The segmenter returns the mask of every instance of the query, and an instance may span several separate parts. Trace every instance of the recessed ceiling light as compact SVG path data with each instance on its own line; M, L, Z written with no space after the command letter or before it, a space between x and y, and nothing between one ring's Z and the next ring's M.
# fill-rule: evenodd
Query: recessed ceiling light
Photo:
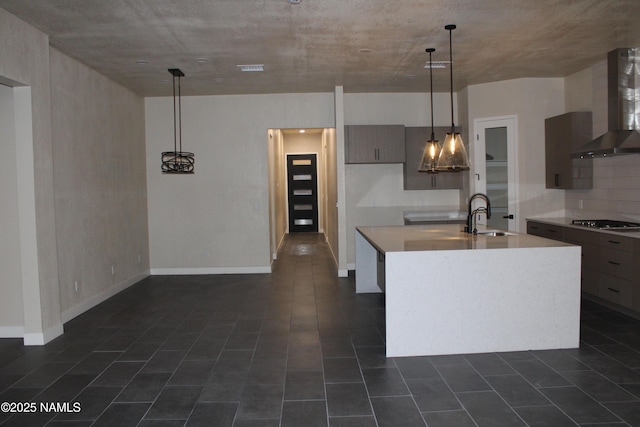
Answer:
M299 133L304 133L307 131L305 129L301 129L300 128Z
M358 52L363 53L370 53L372 50L368 48L363 48L358 50L360 51Z
M198 57L200 58L196 58L195 61L199 63L204 63L208 62L208 59L203 57Z
M245 65L237 65L238 68L243 72L260 72L264 71L264 64L247 64Z
M223 82L224 80L224 78L218 77L219 78L215 78L214 81L214 82L219 83Z
M137 59L139 60L135 60L135 64L140 65L146 65L150 62L149 61L141 59Z
M301 2L301 0L288 0L286 1L290 4L300 4Z

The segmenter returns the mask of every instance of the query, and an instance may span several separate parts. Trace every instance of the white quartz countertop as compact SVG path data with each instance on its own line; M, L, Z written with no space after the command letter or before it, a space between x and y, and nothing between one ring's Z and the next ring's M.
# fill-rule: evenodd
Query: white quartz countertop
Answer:
M620 231L594 228L577 225L572 224L573 218L559 217L552 217L548 218L526 218L527 221L534 221L554 225L560 225L566 227L587 231L602 233L611 234L618 236L625 236L640 239L640 231Z
M381 226L368 226L356 227L357 231L378 250L384 253L391 252L420 251L455 250L473 250L521 248L562 247L571 245L561 242L530 235L510 232L509 236L497 236L475 235L463 232L463 225L457 224L438 224L433 225ZM479 230L484 229L479 226Z

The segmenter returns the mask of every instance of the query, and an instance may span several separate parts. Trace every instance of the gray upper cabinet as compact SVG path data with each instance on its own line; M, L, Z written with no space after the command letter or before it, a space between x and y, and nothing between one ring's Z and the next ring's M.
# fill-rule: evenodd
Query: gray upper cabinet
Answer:
M401 163L405 161L404 129L404 125L347 125L345 128L345 161L348 164L367 163Z
M545 155L546 177L546 188L567 189L587 189L593 187L593 159L573 159L571 155L572 152L592 139L592 117L591 112L571 112L562 115L549 118L545 120Z
M404 178L404 190L427 190L450 189L461 189L463 186L463 174L459 172L444 172L435 174L418 171L426 141L430 138L431 132L431 127L405 127L405 152L406 158L403 166ZM444 135L450 131L450 127L435 127L434 132L437 139L444 139Z

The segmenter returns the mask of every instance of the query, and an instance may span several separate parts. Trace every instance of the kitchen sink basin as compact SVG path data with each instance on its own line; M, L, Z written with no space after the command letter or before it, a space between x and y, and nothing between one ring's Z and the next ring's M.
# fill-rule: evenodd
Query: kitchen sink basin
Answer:
M513 234L506 231L500 230L482 230L477 232L478 235L491 236L491 237L504 236L512 236Z

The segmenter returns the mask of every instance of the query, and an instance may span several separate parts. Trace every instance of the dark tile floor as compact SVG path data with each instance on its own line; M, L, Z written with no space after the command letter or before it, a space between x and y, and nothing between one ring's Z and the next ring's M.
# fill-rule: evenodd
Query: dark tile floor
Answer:
M81 411L52 412L40 411L22 415L0 412L2 426L332 426L574 426L640 426L640 323L585 301L582 316L582 343L580 349L386 359L384 355L384 308L382 295L355 295L353 279L339 279L320 234L289 235L272 275L150 277L65 325L66 334L43 347L23 347L20 340L0 340L0 403L79 402Z

